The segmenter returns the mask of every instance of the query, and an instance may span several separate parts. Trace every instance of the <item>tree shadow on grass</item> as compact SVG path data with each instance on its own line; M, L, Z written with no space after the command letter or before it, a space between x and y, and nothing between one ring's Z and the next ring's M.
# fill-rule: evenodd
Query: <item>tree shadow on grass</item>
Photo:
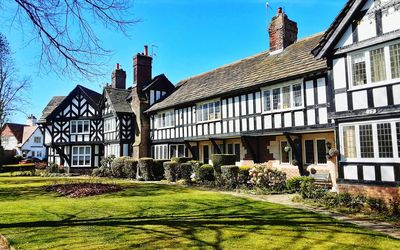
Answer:
M182 212L178 209L174 210L173 203L167 210L174 213L158 215L145 215L151 207L141 209L133 214L126 213L126 215L97 218L82 218L80 210L74 214L70 213L66 216L53 211L49 213L57 216L61 220L51 221L44 220L31 222L0 223L0 228L5 229L11 228L15 230L26 228L32 229L49 228L55 229L63 227L70 229L77 227L102 228L125 228L124 233L149 235L139 242L130 242L130 247L156 246L166 241L175 242L178 238L185 241L185 247L191 247L221 249L225 241L234 240L247 237L253 234L264 234L268 237L281 238L283 242L290 242L295 245L297 241L309 241L315 244L320 244L333 241L335 235L346 233L363 237L387 238L388 237L373 232L361 230L351 224L334 220L324 216L295 209L277 206L273 206L269 209L261 209L246 199L229 199L224 203L200 201L195 202L190 207L202 207L189 212ZM353 245L349 243L335 241L335 246L347 248ZM320 234L315 236L303 235L311 230L317 230ZM205 232L214 236L210 239L201 237ZM232 236L225 235L226 229L236 233ZM321 233L327 233L327 237L321 237ZM120 235L113 235L118 239L124 236ZM280 233L276 228L285 230Z

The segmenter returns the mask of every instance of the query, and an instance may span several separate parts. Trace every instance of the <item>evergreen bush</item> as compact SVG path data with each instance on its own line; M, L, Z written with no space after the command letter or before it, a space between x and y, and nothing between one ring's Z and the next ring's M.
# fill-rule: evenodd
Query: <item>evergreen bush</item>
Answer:
M166 180L170 181L171 182L176 182L177 178L177 173L178 163L174 162L164 162L163 165L164 169L164 173Z
M226 188L231 189L235 189L238 185L238 179L239 167L234 165L229 165L227 166L222 166L221 169L221 174L223 182L223 186Z
M214 171L214 167L208 164L203 164L199 169L199 180L203 182L212 182L215 180Z
M154 160L151 158L140 158L138 162L138 171L137 178L138 176L142 178L143 178L144 181L153 181L154 179L153 168L154 164Z
M192 171L192 167L190 163L181 163L178 168L179 170L179 179L182 179L188 182L192 181L191 180Z
M212 153L211 158L213 165L215 171L218 175L221 174L221 167L225 165L235 165L236 161L236 155L232 154L213 154Z

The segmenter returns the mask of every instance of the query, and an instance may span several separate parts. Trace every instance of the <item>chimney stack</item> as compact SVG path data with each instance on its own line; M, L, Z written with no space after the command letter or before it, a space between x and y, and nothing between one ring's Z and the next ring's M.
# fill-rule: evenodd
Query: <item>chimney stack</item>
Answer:
M36 118L32 113L30 116L28 116L27 120L26 125L31 126L36 126L37 119Z
M144 47L144 53L140 54L139 52L134 58L134 84L138 90L139 90L143 89L146 85L150 83L152 79L152 59L153 58L148 55L148 47L146 44Z
M120 69L120 67L119 63L116 64L116 68L112 73L112 82L111 87L113 88L122 89L126 89L126 72L122 69Z
M277 53L283 50L290 45L297 41L297 36L298 32L297 23L289 19L285 13L283 12L282 7L279 7L277 13L276 17L273 17L268 29L269 33L270 43L270 52L273 53L273 52Z

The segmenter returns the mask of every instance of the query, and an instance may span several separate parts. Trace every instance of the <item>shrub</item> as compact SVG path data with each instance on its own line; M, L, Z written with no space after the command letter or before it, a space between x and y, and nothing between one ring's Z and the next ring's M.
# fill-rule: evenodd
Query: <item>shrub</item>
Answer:
M270 168L265 165L256 165L252 168L251 168L249 172L251 177L251 183L255 186L259 188L277 191L282 191L285 189L286 185L286 173L283 172L276 169Z
M164 169L164 173L165 177L168 181L175 182L177 179L177 173L178 163L174 162L164 162L163 165Z
M112 176L118 178L122 178L126 177L124 171L124 169L125 157L118 157L113 160L111 164L111 170Z
M339 197L337 193L330 192L326 192L326 194L321 198L320 202L324 205L329 208L338 207L339 205Z
M33 173L35 172L35 164L33 163L30 163L26 164L20 164L4 165L0 167L0 173L10 172L25 171L29 171Z
M140 158L138 164L138 172L137 176L138 176L142 177L144 181L150 181L154 180L154 176L153 171L154 160L151 158Z
M154 160L153 171L154 176L155 180L159 180L157 181L164 179L164 168L163 163L168 161L166 160Z
M250 174L249 172L251 168L250 166L240 166L238 172L238 184L240 185L244 185L248 186L250 181Z
M188 182L192 181L191 180L192 171L192 167L191 164L187 163L181 163L178 168L179 170L179 178L184 180Z
M383 213L387 211L387 209L385 201L381 199L372 197L368 197L366 200L366 203L369 208L372 212Z
M96 168L92 171L92 175L94 176L101 177L111 177L112 175L111 169L111 165L115 157L116 156L108 156L100 161L101 166L97 168Z
M65 171L64 167L62 167L55 163L50 163L46 169L47 172L50 173L54 173L61 174L65 173Z
M135 179L136 177L138 161L132 158L128 157L126 157L124 161L123 171L125 176L126 177L131 179Z
M186 157L172 157L171 160L171 162L180 163L186 163L192 160L192 158Z
M213 166L212 166L208 164L203 164L199 169L199 180L203 182L211 182L215 180L214 174L214 170Z
M301 184L304 182L314 182L315 180L314 178L307 176L301 176L299 177L295 177L287 180L286 185L287 189L290 191L295 192L299 192L301 188Z
M394 197L393 199L389 199L388 205L390 214L393 216L398 217L400 216L400 197Z
M37 162L39 163L35 163L35 169L40 170L45 170L47 167L47 163L43 162Z
M0 168L5 161L5 156L4 149L1 145L0 148Z
M239 167L234 165L231 165L227 166L222 166L221 169L221 174L224 186L225 187L229 189L235 189L238 185L238 177Z
M301 182L300 195L301 195L303 199L313 199L318 200L325 196L327 192L327 190L317 185L313 182L303 182L302 184Z
M192 169L192 178L197 179L199 179L199 174L200 168L202 164L201 162L192 160L192 161L187 162L191 165Z
M225 165L235 165L236 161L236 155L232 154L213 154L212 153L211 158L213 165L215 171L218 175L221 174L221 167Z

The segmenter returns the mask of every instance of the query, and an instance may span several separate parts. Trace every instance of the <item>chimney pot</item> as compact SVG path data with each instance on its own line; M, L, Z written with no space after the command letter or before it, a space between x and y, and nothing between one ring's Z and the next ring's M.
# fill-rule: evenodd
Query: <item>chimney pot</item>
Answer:
M124 70L120 69L120 66L118 62L116 65L116 69L112 72L112 76L111 87L114 88L122 89L126 89L126 73Z
M120 64L118 62L116 65L116 69L119 70L120 68Z
M148 47L146 44L144 47L144 55L147 56L148 56Z
M283 11L282 12L282 7L279 7L277 13L278 15L282 13Z

